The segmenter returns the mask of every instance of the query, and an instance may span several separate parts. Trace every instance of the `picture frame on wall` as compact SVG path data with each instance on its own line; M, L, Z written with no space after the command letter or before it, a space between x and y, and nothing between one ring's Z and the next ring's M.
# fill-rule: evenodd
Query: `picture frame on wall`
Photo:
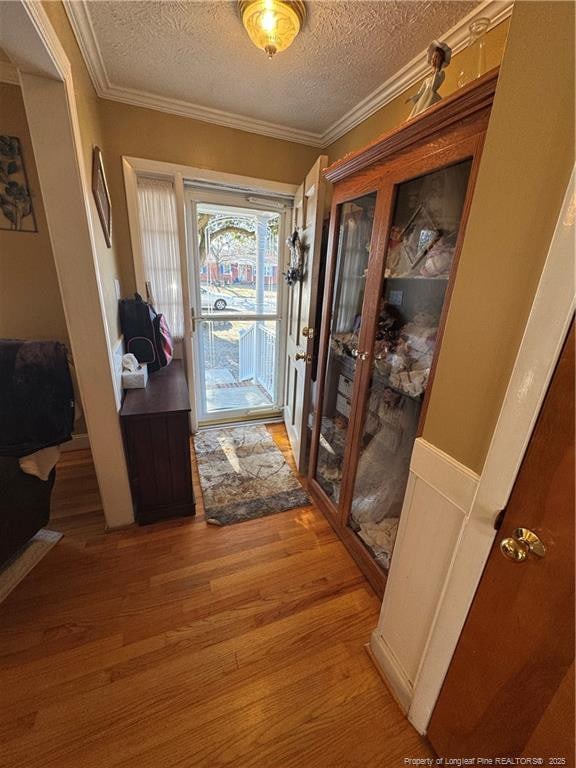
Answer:
M23 158L21 142L17 136L0 135L0 229L21 232L37 233L38 229L32 203L32 198Z
M93 151L92 178L92 189L105 240L108 247L111 248L112 224L111 203L103 165L102 152L98 146L94 146Z

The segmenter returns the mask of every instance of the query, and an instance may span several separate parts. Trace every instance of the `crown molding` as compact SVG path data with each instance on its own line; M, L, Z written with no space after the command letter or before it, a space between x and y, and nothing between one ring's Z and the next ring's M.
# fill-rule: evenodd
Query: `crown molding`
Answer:
M157 110L201 121L280 139L315 146L321 146L322 134L297 129L195 104L187 101L165 97L145 91L117 86L110 82L88 10L86 0L63 0L63 4L75 35L97 94L101 98L119 102L134 106Z
M335 183L358 171L384 161L389 157L396 154L454 124L475 115L479 121L482 113L487 118L495 93L499 72L499 66L432 105L419 115L407 120L381 136L367 146L357 150L332 163L325 171L325 176L328 181Z
M335 122L322 136L323 146L328 146L421 80L428 72L427 52L423 51L414 58L340 119ZM513 8L513 0L484 0L475 9L439 38L451 47L453 55L464 49L468 41L470 23L480 17L490 18L489 30L493 28L510 16Z
M63 0L63 4L75 35L97 94L101 98L139 107L155 110L291 142L300 143L320 148L325 148L415 84L428 72L427 53L422 52L322 133L311 132L261 120L139 90L117 86L110 81L89 14L86 0ZM496 26L512 14L513 0L485 0L441 37L457 53L467 46L469 24L476 18L485 17L490 19L490 29Z
M94 29L89 13L86 0L62 0L68 18L79 46L97 95L103 98L107 98L106 93L111 87Z
M142 91L112 86L105 91L103 98L135 106L153 109L214 124L271 137L287 141L322 147L322 135L301 130L240 115L198 105L172 98L168 98Z
M10 84L16 85L20 85L18 70L14 65L9 62L0 61L0 82Z

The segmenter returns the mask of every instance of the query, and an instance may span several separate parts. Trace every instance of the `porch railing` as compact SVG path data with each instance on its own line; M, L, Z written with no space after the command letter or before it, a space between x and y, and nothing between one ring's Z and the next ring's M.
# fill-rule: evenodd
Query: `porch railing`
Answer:
M239 343L239 378L241 382L251 379L255 380L273 400L275 395L276 373L276 336L275 329L267 327L260 322L256 322L248 328L240 332Z
M254 324L245 329L241 329L239 333L239 380L244 381L254 379L255 375L255 353L256 325Z

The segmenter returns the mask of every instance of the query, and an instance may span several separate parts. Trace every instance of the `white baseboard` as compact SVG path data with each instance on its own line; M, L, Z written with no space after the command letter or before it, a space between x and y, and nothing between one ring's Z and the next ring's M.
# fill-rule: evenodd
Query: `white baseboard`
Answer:
M65 443L61 444L60 448L62 452L74 451L84 449L89 449L90 447L89 437L88 434L74 434L71 440Z
M413 691L412 686L402 667L393 652L376 628L372 633L370 641L370 649L372 657L380 672L403 711L407 713L410 707L413 696Z

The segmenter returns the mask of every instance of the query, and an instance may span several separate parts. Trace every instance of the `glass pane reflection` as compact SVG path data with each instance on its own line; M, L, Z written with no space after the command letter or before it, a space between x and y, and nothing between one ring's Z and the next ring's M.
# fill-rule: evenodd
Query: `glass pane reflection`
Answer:
M358 344L376 198L376 192L342 205L340 211L340 222L330 339L324 385L320 437L315 478L329 496L338 504L343 468L343 461L358 351Z
M366 409L349 524L384 569L389 569L409 472L410 459L418 428L423 397L431 369L448 280L452 266L471 165L469 160L404 183L397 187L394 214L387 248L383 287L374 348L374 361Z

